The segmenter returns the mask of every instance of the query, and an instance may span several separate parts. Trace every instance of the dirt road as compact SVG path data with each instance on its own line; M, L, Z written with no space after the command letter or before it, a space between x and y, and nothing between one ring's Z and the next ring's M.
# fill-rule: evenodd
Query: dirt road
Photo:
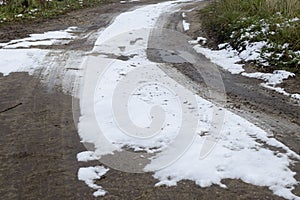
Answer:
M31 76L26 73L11 73L9 76L0 76L0 117L1 121L0 130L1 135L0 144L0 193L1 199L95 199L92 195L93 190L89 189L85 184L77 179L77 172L80 166L90 166L91 163L77 162L76 154L86 149L81 145L73 119L72 110L72 97L62 92L62 88L55 86L50 91L48 85L42 84L37 74ZM293 150L299 152L299 141L300 110L298 105L294 104L288 98L258 86L259 81L230 74L221 70L228 98L226 106L262 127L275 132L276 138L283 142ZM154 187L153 185L157 182L150 173L138 174L125 173L111 169L98 183L109 193L102 199L281 199L266 188L251 185L238 180L225 180L224 183L229 187L226 189L215 186L201 188L191 181L182 181L175 187ZM38 23L18 24L1 27L0 36L0 42L23 37L27 34L52 30L59 30L71 26L78 26L84 31L80 34L91 36L80 38L67 45L45 47L66 50L78 50L84 52L92 48L96 38L94 34L100 29L106 27L116 15L134 7L160 1L152 0L122 4L118 2L73 12L59 18L42 21ZM192 68L184 71L177 67L184 75L172 76L172 70L164 69L174 78L184 83L182 80L191 80L195 91L203 89L197 80L198 76ZM167 27L180 30L181 14L179 11L163 21ZM195 28L190 30L189 35L194 36L197 32L198 24L196 11L190 16ZM300 167L298 163L294 169L297 173L297 180L300 180ZM300 195L299 186L294 193Z

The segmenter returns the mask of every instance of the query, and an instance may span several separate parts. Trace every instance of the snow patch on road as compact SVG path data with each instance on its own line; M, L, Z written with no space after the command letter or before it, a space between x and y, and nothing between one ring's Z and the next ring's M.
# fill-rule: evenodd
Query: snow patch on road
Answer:
M150 28L154 26L160 14L166 11L172 3L168 2L143 7L136 10L121 14L111 25L100 34L93 52L100 54L90 58L94 64L98 62L99 66L91 66L94 74L101 74L101 81L97 82L96 90L90 87L85 88L95 93L93 104L95 106L93 110L88 110L91 101L84 100L84 94L81 98L81 109L82 113L78 127L82 141L94 144L96 151L87 151L79 153L77 157L79 161L99 160L103 155L112 154L116 151L122 152L124 146L134 151L144 151L151 153L162 151L173 141L180 122L180 108L175 96L154 83L133 92L128 104L128 114L131 121L138 126L147 127L151 121L150 109L155 105L159 105L165 109L166 118L161 131L153 137L140 139L123 133L115 119L112 106L113 95L116 86L132 72L142 66L156 65L156 74L157 83L167 76L156 64L149 61L145 53L147 42L147 30L136 36L133 30ZM180 158L168 166L157 171L153 171L157 157L151 157L151 161L144 170L154 172L154 177L160 181L156 185L174 185L181 180L191 180L203 188L215 184L226 187L222 182L223 179L240 179L247 183L268 187L277 195L290 199L297 198L292 192L294 186L298 184L294 177L295 173L289 168L294 160L299 160L300 156L253 124L229 111L215 105L195 94L198 108L192 108L190 112L197 111L198 119L198 125L192 144ZM214 56L218 63L227 63L226 68L234 73L240 73L244 71L240 65L234 64L241 59L233 52L224 51L215 53L203 48L207 55ZM220 135L212 135L210 129L213 125L213 114L215 109L224 110L225 114L223 127ZM217 144L212 152L205 159L200 159L200 151L206 139L211 139ZM114 60L100 53L127 56L130 60ZM109 49L104 43L113 37L116 47ZM280 77L285 77L277 74L277 79L268 77L269 83L277 83ZM107 149L103 142L104 138L112 143L113 147ZM103 74L100 69L107 64L111 66ZM92 125L91 118L95 114L97 118L97 123ZM95 131L100 127L104 136ZM122 34L132 31L126 38ZM90 77L84 78L91 82Z
M154 175L159 181L156 185L166 185L171 186L182 180L191 180L202 187L208 187L214 184L218 184L222 187L227 187L222 182L223 179L240 179L247 183L256 185L269 187L275 194L292 200L295 196L291 191L297 183L294 177L295 173L289 169L293 159L300 159L300 157L284 145L268 135L265 131L261 129L244 119L225 109L226 115L221 134L215 138L216 146L209 156L204 159L200 159L200 151L204 142L211 134L209 130L213 123L213 118L212 116L215 105L196 95L198 108L199 122L194 141L184 154L172 164L158 171L154 171ZM140 65L148 65L151 63L145 58L140 58L138 56L128 61L116 61L106 74L103 82L99 82L96 92L95 107L95 113L98 119L98 123L105 137L116 147L109 152L103 152L102 142L97 135L92 136L90 130L94 128L88 123L89 127L85 127L84 121L79 125L83 141L93 142L97 148L95 152L89 151L78 154L78 160L84 161L91 160L96 160L107 154L113 154L114 150L123 151L122 147L126 146L136 151L144 151L151 153L162 151L174 141L174 134L179 127L181 112L176 101L176 97L161 88L157 85L139 90L132 94L128 107L129 116L134 123L144 127L148 125L150 120L148 114L154 105L161 105L164 109L166 113L166 119L162 131L153 137L148 139L142 139L131 137L123 132L116 123L112 111L111 102L114 90L116 86L130 71L135 69ZM157 66L157 70L162 76L156 78L159 80L166 75ZM152 163L146 166L145 171L153 171ZM82 121L87 116L83 116ZM273 150L274 146L278 150Z
M166 9L175 2L183 2L187 0L182 0L180 1L166 2L147 6L137 9L133 11L127 12L121 14L117 17L116 18L113 23L104 30L98 38L95 44L95 47L93 51L96 51L97 47L97 46L102 44L106 41L117 36L122 34L123 33L129 32L132 30L145 29L156 28L155 25L160 15L165 11L168 11L163 9Z
M299 156L284 145L268 135L265 131L225 109L217 107L207 100L195 95L198 107L190 108L190 112L195 112L199 116L198 125L193 142L184 154L171 165L157 171L153 171L153 162L146 166L145 171L152 171L159 181L156 185L174 185L181 180L191 180L203 188L215 184L226 187L222 182L223 178L240 179L248 183L260 186L266 186L277 195L290 199L297 198L291 191L297 183L294 177L295 173L289 168L295 160L300 160ZM147 59L145 52L147 41L147 31L142 35L135 35L133 30L153 28L161 14L171 8L174 1L147 6L119 15L111 25L100 34L93 51L94 55L90 56L104 61L95 66L89 66L95 68L95 73L107 63L113 62L106 74L104 82L100 82L95 93L94 106L98 121L107 139L114 143L114 148L109 151L103 152L103 147L98 134L89 120L89 113L85 111L87 105L82 104L81 110L82 114L79 125L79 132L83 142L86 141L94 144L96 150L82 152L77 155L78 161L89 161L99 159L102 155L111 154L116 150L121 151L123 146L130 147L135 151L144 151L151 153L162 151L172 143L181 122L181 110L176 99L176 95L157 84L154 83L135 91L128 104L128 113L132 121L139 126L147 126L151 121L150 109L155 105L159 105L165 110L166 116L161 132L150 138L143 139L131 137L123 133L115 122L111 109L112 92L117 84L132 71L142 66L156 65ZM58 84L66 84L65 90L70 91L74 76L80 76L81 62L82 55L77 52L66 52L35 49L6 49L11 48L28 47L36 45L50 45L74 38L71 28L66 31L32 35L28 38L0 44L5 49L0 49L0 56L5 59L0 59L0 71L7 75L14 71L26 71L33 73L40 69L45 83L51 88ZM102 187L96 184L94 180L102 178L110 169L100 166L90 167L81 167L78 172L78 179L85 182L88 186L96 190L93 196L102 196L106 194ZM223 50L216 52L204 49L201 49L207 56L211 56L213 61L234 73L240 73L244 71L239 64L235 64L239 58L236 52ZM213 124L213 113L215 109L222 109L226 112L222 131L220 135L215 136L210 132L210 128ZM286 77L292 75L278 70L275 75L249 74L249 76L260 77L265 80L269 87L273 87ZM108 40L132 30L134 40L116 41L116 46L113 52L106 51L102 45ZM207 139L212 139L217 144L211 154L204 159L199 158L201 148ZM98 53L110 53L129 57L129 61L111 59L106 55L94 56ZM155 70L158 75L154 77L159 81L168 77L158 66ZM151 161L158 159L152 156ZM183 87L177 84L176 87ZM202 37L198 39L204 41ZM122 50L130 53L126 54Z
M77 160L83 162L85 162L99 159L99 157L96 157L94 152L92 151L84 151L77 154Z
M266 132L244 119L226 110L226 115L223 127L222 132L218 138L216 138L217 143L211 154L204 159L200 159L199 154L205 139L210 133L204 130L211 124L211 119L205 121L200 118L200 123L197 132L199 133L194 142L185 154L181 157L173 164L161 170L156 171L154 177L160 180L155 186L164 185L173 186L182 180L191 180L202 187L208 187L214 184L220 185L222 188L227 186L221 182L224 179L240 179L244 182L260 186L266 186L277 195L289 199L297 198L291 191L297 183L294 177L295 173L288 168L292 158L300 159L300 157L274 138L268 137ZM197 96L200 114L212 113L212 104ZM272 150L271 146L280 148L277 150ZM282 149L284 153L279 150Z
M235 64L241 60L238 56L238 55L237 51L236 51L231 48L227 49L215 50L211 50L207 48L205 48L200 45L195 45L194 48L197 52L202 54L206 56L208 58L214 63L220 66L224 69L228 71L233 74L238 74L245 71L242 67L242 65L240 64ZM190 43L194 43L192 40Z
M78 172L78 179L85 182L89 187L96 190L93 194L96 197L103 196L107 193L106 192L100 185L95 184L95 180L99 179L109 171L109 169L102 166L96 166L94 167L81 167Z
M13 40L7 43L0 43L0 48L8 49L21 48L28 48L34 46L47 46L61 44L67 44L75 38L75 36L72 31L76 31L77 27L69 27L68 29L59 31L51 31L40 34L30 34L30 37L25 38L21 39Z
M106 138L113 144L114 144L118 151L122 151L122 147L125 145L137 151L145 151L148 153L152 153L161 151L174 141L179 128L180 128L182 112L177 96L164 85L163 87L160 82L144 83L146 84L135 89L128 103L128 111L129 117L134 124L140 127L148 127L152 121L151 116L151 108L157 105L161 106L164 110L165 114L165 120L159 132L150 137L145 138L141 136L140 138L131 136L124 133L120 128L116 122L112 106L112 98L117 86L123 78L126 75L135 70L139 70L139 66L150 66L155 64L146 59L145 52L131 52L134 53L138 53L139 56L133 58L126 62L122 61L115 61L105 73L103 79L99 82L95 91L95 113L98 123ZM157 76L157 80L164 80L168 78L158 66L155 68L155 72L148 71L148 73L156 73L161 75ZM175 87L181 87L174 80L169 79ZM140 76L144 75L141 69Z
M63 92L70 94L74 94L74 82L76 78L80 76L81 72L80 67L82 60L83 52L78 51L54 50L49 50L34 48L30 48L33 46L56 45L67 44L75 39L75 32L79 32L76 27L69 27L68 29L60 31L52 31L41 34L32 34L27 38L17 40L13 40L7 43L0 43L0 54L1 58L0 63L0 71L5 76L9 75L12 72L27 72L31 75L35 74L41 78L41 82L45 83L49 90L53 90L56 86L62 86Z

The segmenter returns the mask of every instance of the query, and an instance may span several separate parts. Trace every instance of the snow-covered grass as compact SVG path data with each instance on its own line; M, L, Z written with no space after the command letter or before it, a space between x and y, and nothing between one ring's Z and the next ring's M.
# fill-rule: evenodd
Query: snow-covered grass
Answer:
M211 50L202 47L204 43L194 46L196 50L212 60L211 61L234 74L241 74L245 76L264 80L263 86L299 100L299 94L289 94L282 88L277 87L283 80L296 75L292 72L300 73L300 2L296 0L286 0L288 1L276 0L271 1L265 0L260 1L256 0L243 1L241 0L223 0L221 1L215 1L200 12L204 18L203 23L206 31L214 34L219 44L217 50ZM270 73L245 73L241 63L252 63L266 71ZM199 42L196 40L191 42L195 44ZM283 71L287 70L291 72Z
M247 1L239 0L223 0L221 1L215 1L206 8L202 10L203 24L207 31L213 33L216 37L219 43L227 43L240 54L247 48L251 48L256 49L252 57L248 57L247 62L252 62L270 71L277 69L287 69L292 72L300 72L300 6L300 2L297 0L251 0Z
M212 50L201 45L195 43L198 43L198 39L194 41L190 41L191 44L195 44L194 49L199 53L204 55L219 66L233 74L240 74L247 77L260 79L264 81L261 85L272 90L274 90L282 94L292 97L292 98L300 100L300 94L291 94L287 92L282 88L278 87L279 84L283 82L284 79L295 76L295 74L284 70L275 70L271 73L261 73L263 72L248 73L244 72L243 64L238 64L242 62L240 61L251 59L256 56L257 56L256 52L260 50L259 47L263 46L257 42L254 49L253 46L246 46L244 50L240 53L232 48L231 46L226 43L219 45L220 50Z

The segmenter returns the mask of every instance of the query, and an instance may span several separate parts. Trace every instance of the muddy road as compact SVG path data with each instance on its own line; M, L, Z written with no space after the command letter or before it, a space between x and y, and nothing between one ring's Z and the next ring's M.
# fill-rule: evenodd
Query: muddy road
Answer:
M56 83L49 88L49 84L41 81L39 76L43 72L37 72L33 75L23 72L16 72L6 76L0 75L0 131L1 135L0 144L0 193L1 199L95 199L92 195L93 191L83 182L78 180L77 175L79 167L100 164L96 162L78 162L76 158L77 153L86 150L80 141L73 118L72 101L72 96L63 92L63 88ZM266 130L274 133L276 138L298 153L300 146L300 112L299 105L284 96L260 87L258 80L245 78L238 75L232 75L225 71L220 70L227 96L227 102L223 106L230 109ZM239 180L225 180L226 189L214 185L207 188L201 188L192 181L182 181L175 187L153 187L156 182L151 173L135 174L122 172L111 169L106 175L97 181L108 193L102 199L283 199L273 194L267 187L260 187L245 183ZM21 38L28 34L63 29L73 25L81 28L80 37L67 45L61 45L42 47L41 48L61 50L65 52L75 51L82 55L93 48L98 31L106 27L120 13L135 7L160 1L150 0L122 4L118 1L96 7L75 11L55 19L43 20L38 22L20 23L0 27L0 42L6 42L12 39ZM201 95L205 96L202 91L205 90L195 66L183 67L179 65L173 64L163 69L168 75L192 90ZM188 17L192 27L187 34L191 37L196 37L201 31L200 23L197 18L197 9L201 9L205 4L190 4L182 9L189 10L196 7L194 11L189 13ZM182 10L169 16L162 16L158 25L182 32ZM295 164L294 169L297 173L296 178L300 182L300 164ZM300 195L300 187L294 190L295 195ZM211 63L206 59L200 56L204 63Z

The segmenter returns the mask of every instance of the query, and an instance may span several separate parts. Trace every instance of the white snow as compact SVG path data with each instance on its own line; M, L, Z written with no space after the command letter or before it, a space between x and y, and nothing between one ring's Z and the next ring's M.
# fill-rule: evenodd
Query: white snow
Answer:
M299 155L293 152L287 147L253 124L227 110L218 107L199 96L193 94L196 100L197 107L190 109L187 113L198 117L197 128L191 139L191 143L182 156L169 165L157 170L157 166L165 157L158 152L165 150L174 142L184 118L181 117L183 109L178 101L178 96L169 88L184 89L183 87L168 77L158 66L147 59L145 52L147 45L148 28L152 28L161 13L166 12L171 4L170 2L147 6L119 15L111 25L100 34L93 52L103 52L118 55L136 55L126 61L112 59L104 55L89 57L85 62L87 71L85 77L86 81L81 96L81 116L79 124L79 133L83 142L93 143L97 150L78 153L78 160L83 161L100 159L102 155L112 154L116 151L123 151L122 146L130 147L135 151L144 151L159 154L151 158L151 163L146 166L145 171L154 172L154 177L158 179L157 185L174 185L181 180L191 180L203 188L215 184L226 187L222 182L223 179L240 179L245 182L260 186L266 186L277 195L289 199L298 198L291 192L294 186L298 184L294 177L295 173L289 168L293 161L300 159ZM165 118L161 120L161 130L150 135L138 135L139 133L128 134L119 123L114 104L116 91L122 91L118 86L124 84L133 84L128 79L133 82L140 79L145 81L137 81L136 87L132 91L127 103L128 116L130 121L137 127L147 127L151 122L151 109L157 105L163 108ZM233 73L240 73L244 71L240 65L235 63L240 60L236 52L224 50L212 52L197 45L195 48L211 58L215 62ZM213 135L211 129L214 125L214 110L223 110L225 114L221 135ZM208 139L212 143L216 142L216 146L208 156L200 159L201 148ZM278 73L276 78L267 77L270 83L277 83L283 73ZM144 78L151 73L152 82ZM117 45L112 47L107 44Z
M12 72L17 72L15 71L23 72L32 71L38 67L41 63L48 52L47 50L33 49L18 49L16 50L0 49L0 57L1 55L0 64L0 72L5 76L11 73Z
M271 137L266 132L242 118L223 108L219 107L189 91L185 93L195 98L196 107L189 106L189 101L180 102L178 91L187 90L169 77L161 70L157 64L148 60L145 53L150 28L154 27L160 15L173 7L175 1L171 1L142 7L119 15L111 25L100 33L93 50L94 55L88 56L81 67L77 68L78 60L82 58L78 52L69 52L73 57L64 52L35 49L13 49L17 48L26 48L37 45L51 45L71 40L74 36L72 32L74 26L64 31L49 32L42 34L33 34L28 38L2 43L0 66L0 71L6 75L15 71L27 71L32 72L38 68L43 69L43 76L50 75L44 81L53 84L57 81L61 83L70 82L72 74L65 73L68 66L73 66L78 69L88 66L84 79L88 81L87 85L82 85L84 91L80 97L81 115L78 127L82 141L94 144L96 150L78 153L77 159L84 162L99 159L103 155L112 154L116 151L123 151L122 146L130 147L136 151L145 151L149 153L157 153L143 171L153 172L158 181L157 185L174 185L181 180L192 180L201 187L208 187L215 183L222 187L227 187L222 183L222 179L239 179L250 184L267 187L277 195L289 199L300 199L291 192L294 186L298 184L294 177L295 173L289 168L295 159L299 161L300 157L283 144ZM160 119L160 130L147 135L125 134L116 120L115 111L113 107L114 94L119 84L132 84L127 79L134 80L145 79L137 83L139 87L134 88L128 101L128 117L136 127L149 127L153 116L153 108L160 106L159 112L164 112L164 118ZM274 87L284 79L293 75L279 70L273 74L245 74L240 64L236 64L241 58L237 53L228 47L218 51L211 51L196 44L195 49L208 57L214 62L230 72L260 78L266 81L265 87ZM168 148L177 138L180 127L184 121L183 114L190 116L197 117L196 130L191 135L185 134L191 141L182 155L164 168L157 169L157 163L165 158L160 152ZM90 167L81 167L78 172L78 179L85 182L88 186L95 190L94 197L106 195L106 191L94 181L105 175L109 169L102 166L92 166ZM225 115L220 135L213 135L211 129L214 125L215 110L223 110ZM208 156L200 159L200 152L206 141L215 143L215 147ZM137 54L126 61L113 59L101 53L110 53L116 55L130 55ZM246 59L256 56L255 49L262 44L258 44L241 55ZM117 47L105 46L109 40ZM156 81L145 82L148 73L151 79ZM198 38L197 42L205 42L205 38ZM293 97L300 98L299 94L292 94ZM107 146L103 145L103 140L108 141ZM84 96L92 92L94 96ZM62 61L65 67L58 66ZM51 75L53 69L58 72ZM100 125L103 137L99 132ZM183 105L189 108L185 111ZM95 120L91 117L96 116Z
M183 22L183 27L184 31L188 31L190 28L190 23L186 22L185 17L186 19L186 17L185 13L182 13L182 17L183 19L182 24Z
M295 76L295 74L290 72L288 72L284 70L276 70L272 73L263 73L259 72L251 73L242 73L242 75L252 78L254 78L261 79L265 81L267 85L274 87L279 84L282 83L283 80L288 78L291 77Z
M106 193L106 191L102 189L102 187L94 183L95 181L95 180L99 179L109 171L110 170L102 166L96 166L94 167L83 167L79 168L78 175L78 179L85 182L89 187L95 189L96 191L92 194L96 197L100 196L104 196Z
M0 46L0 54L1 58L0 63L0 72L5 76L9 75L12 72L27 72L32 76L36 71L39 75L42 83L44 83L50 91L56 87L54 86L62 86L63 91L68 94L74 94L75 79L80 76L81 72L80 68L79 68L82 61L83 52L72 50L51 50L39 49L33 46L38 46L58 44L66 44L72 41L76 36L72 33L77 31L77 27L69 27L68 29L61 31L52 31L41 34L31 34L30 37L11 41L7 43L1 43Z
M202 43L200 44L205 45L207 41L207 39L203 37L197 37L197 39L196 40L192 40L188 42L192 45L195 45L199 43Z
M299 160L299 156L292 152L285 146L273 138L268 138L266 132L242 118L226 110L226 115L224 125L215 147L211 154L204 159L200 159L200 150L207 135L203 136L198 136L187 152L174 163L168 167L158 171L153 175L160 181L155 185L166 185L170 186L174 185L181 180L191 180L202 187L207 187L216 184L222 187L227 187L222 183L222 179L240 179L244 182L260 186L266 186L276 194L285 198L290 199L298 198L290 192L294 185L298 184L294 177L295 173L289 169L290 157L297 157ZM211 113L210 107L211 103L204 100L198 97L199 113ZM263 145L266 143L271 146L280 147L288 153L281 153L278 151L273 151ZM211 123L200 119L201 123L197 132L201 132L201 130ZM151 170L151 164L145 168Z
M198 44L199 45L195 45L194 48L197 52L202 54L206 56L208 58L214 63L220 66L224 69L232 73L233 74L238 74L245 71L242 67L242 65L240 64L235 64L241 60L238 56L238 53L230 47L225 48L227 49L215 50L211 50L207 48L205 48Z
M265 42L253 42L255 43L246 44L246 49L239 53L239 57L244 60L247 61L249 61L257 59L260 57L260 53L262 48L268 43Z
M275 139L267 137L267 133L244 119L226 110L226 115L221 135L216 140L218 141L212 153L204 159L199 159L201 147L208 136L197 136L191 147L173 164L161 170L155 172L154 177L160 180L157 185L165 184L168 185L174 185L181 180L192 180L202 187L207 187L213 184L218 184L222 187L226 186L221 183L222 179L240 179L247 183L262 186L267 186L277 195L290 199L296 197L290 191L297 182L294 177L295 173L288 169L292 158L300 158L294 153ZM147 126L149 123L149 117L144 113L150 113L149 109L155 105L160 105L164 108L166 115L165 122L160 133L151 138L137 138L124 134L120 128L115 122L111 104L111 99L116 86L120 81L124 75L127 76L131 70L136 69L131 65L145 64L150 61L136 58L127 62L121 61L114 63L112 67L106 73L102 83L100 81L96 91L95 108L95 113L105 138L116 146L110 153L114 150L122 151L122 146L126 145L137 151L144 150L150 153L161 151L173 142L180 124L181 108L176 101L176 96L172 96L172 94L157 85L151 85L135 92L130 100L128 108L129 115L134 123L140 126ZM211 117L214 105L198 96L197 97L199 124L197 133L209 132L212 121ZM97 159L108 153L102 149L97 149L95 153L89 152L79 154L78 157L85 157L78 160L86 160ZM91 140L91 135L85 135L81 123L81 136L87 141L93 141L96 146L101 146L102 142L96 138ZM279 151L274 151L263 145L265 144L277 147L286 151L286 153L279 153ZM166 76L158 67L155 71L162 76L155 77L159 80ZM153 171L153 167L151 163L144 169L147 171ZM91 130L91 124L89 124L89 130ZM160 159L155 157L153 160ZM164 102L167 98L168 102Z
M165 2L163 3L155 4L147 6L142 7L133 11L123 13L116 17L116 18L113 23L104 30L96 41L94 50L92 51L96 51L97 46L102 44L107 40L115 37L124 33L128 32L132 30L155 28L155 22L156 24L158 18L163 11L164 13L164 8L166 8L175 2ZM183 0L181 1L185 1L187 0Z
M80 161L85 162L93 160L97 160L99 158L97 157L96 157L93 151L83 151L85 152L81 152L77 154L77 160Z
M292 98L300 100L299 94L291 94L286 91L282 88L276 86L281 83L284 79L295 76L295 74L288 72L284 70L276 70L272 73L263 73L259 72L251 73L246 73L243 68L243 64L237 64L243 60L248 61L259 58L259 53L261 49L265 44L264 42L251 43L251 45L246 46L246 49L240 53L239 53L227 44L220 44L219 47L220 50L213 50L203 47L195 41L193 40L189 42L194 45L195 43L194 49L199 53L203 54L208 58L214 63L233 74L240 74L247 77L260 79L266 81L260 85L267 88L278 92L284 95L292 97Z
M20 48L27 48L33 46L37 46L41 45L41 46L57 44L66 44L72 40L75 36L72 32L73 31L77 29L77 27L69 27L68 29L59 31L51 31L40 34L31 34L30 37L21 39L13 40L7 43L0 43L0 47L7 49Z
M299 99L300 101L299 94L290 94L286 92L283 88L277 87L275 86L283 82L283 80L288 78L290 77L294 77L295 75L294 73L288 72L284 70L276 70L272 73L263 73L259 72L251 73L242 73L242 75L247 77L260 79L265 81L265 83L260 84L265 87L287 96L289 96L295 99Z
M166 80L168 77L156 66L151 67L151 62L149 62L143 52L131 52L134 53L139 53L139 56L130 60L129 62L117 61L105 72L103 79L99 82L95 92L95 115L103 133L108 140L117 146L120 151L124 144L136 150L143 150L149 153L158 152L162 150L162 148L167 147L175 138L181 123L181 108L178 104L178 100L177 96L166 88L166 84L162 85L156 82L138 86L129 100L128 105L129 117L134 124L140 127L147 127L151 122L151 108L156 105L160 105L164 109L166 116L160 132L156 134L154 132L152 137L133 137L123 133L115 122L115 116L111 104L111 98L116 91L116 88L125 73L127 78L133 70L139 70L139 66L146 66L150 69L144 72L141 68L138 75L146 77L146 73L153 73L157 74L157 79L165 82L169 81L175 87L181 87L175 81L171 82L173 80ZM134 81L132 79L126 78L129 80ZM138 67L133 67L134 65ZM144 113L149 113L148 115Z
M292 98L300 100L300 94L291 94L291 96Z
M157 137L152 140L133 138L122 133L114 125L110 125L113 119L110 96L117 84L120 78L128 76L127 74L136 67L151 64L146 58L145 51L150 28L154 28L160 14L167 11L171 7L174 2L172 1L142 7L135 10L123 13L117 17L111 25L102 31L95 44L93 52L98 54L105 53L119 55L125 55L124 49L131 54L139 54L128 61L120 61L106 57L105 55L93 56L87 57L83 65L87 65L85 75L86 85L82 84L83 90L81 97L81 114L80 121L78 125L80 135L83 142L89 142L94 144L96 148L94 154L89 151L78 154L78 160L85 161L95 158L100 158L102 155L111 154L116 150L120 151L124 144L132 147L136 150L144 149L151 153L151 147L156 147L161 150L174 136L157 135ZM139 119L135 124L142 125L149 123L149 118L145 117L143 118L135 115L144 116L140 114L147 111L154 104L146 105L151 99L149 93L141 94L149 90L157 93L156 96L161 96L162 91L154 90L146 87L139 91L134 91L139 94L140 92L142 99L132 97L130 117L134 120ZM97 83L98 75L104 73L104 78L101 80L106 83L101 86L101 82ZM99 133L98 123L101 124L101 129L105 130L103 137ZM109 40L115 46L111 47L105 44ZM170 121L175 117L169 114L166 118ZM103 144L107 139L115 144ZM111 64L107 71L103 71L105 66ZM95 113L97 118L96 121L92 118L94 114ZM95 104L95 109L91 109L91 104ZM160 98L160 104L166 99ZM92 98L89 94L90 90L93 93ZM141 105L135 108L135 104ZM172 102L172 98L167 100ZM151 86L156 88L155 84ZM94 92L95 86L97 86ZM166 124L166 130L168 125Z

